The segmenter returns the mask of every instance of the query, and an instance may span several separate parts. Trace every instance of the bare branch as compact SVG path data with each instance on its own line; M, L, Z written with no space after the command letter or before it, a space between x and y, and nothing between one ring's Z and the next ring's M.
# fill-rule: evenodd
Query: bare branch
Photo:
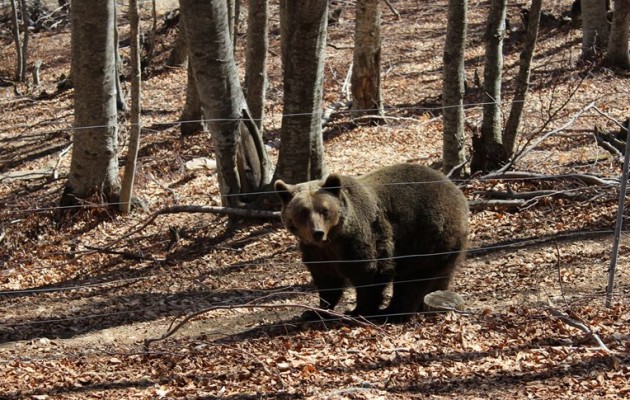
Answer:
M568 325L581 330L597 342L599 348L609 353L613 352L607 347L598 334L594 333L590 327L584 322L577 319L577 316L573 315L573 318L566 313L560 311L555 308L550 304L549 311L551 315L559 319Z
M144 350L148 350L150 345L155 342L164 340L176 333L179 329L193 319L199 316L212 311L219 310L250 309L261 308L266 309L289 308L297 308L309 310L319 315L330 315L345 321L351 321L359 324L363 326L375 327L375 325L365 320L356 318L330 310L326 310L319 308L297 303L279 304L269 304L267 303L259 304L250 303L235 305L219 305L206 308L191 314L187 316L177 324L173 326L161 336L157 338L149 338L144 340Z

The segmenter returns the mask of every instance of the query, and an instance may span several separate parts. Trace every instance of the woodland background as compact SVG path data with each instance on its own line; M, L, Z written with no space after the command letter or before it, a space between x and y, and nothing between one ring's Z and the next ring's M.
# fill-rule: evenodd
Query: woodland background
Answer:
M427 314L408 324L382 326L331 320L306 326L293 318L317 300L307 272L301 264L295 241L275 218L229 222L226 217L207 213L163 214L145 226L153 212L172 205L221 205L216 175L206 162L214 157L208 133L180 136L178 120L185 100L186 69L164 66L178 30L165 24L177 3L157 1L160 18L154 58L145 70L142 99L142 132L135 191L144 205L126 216L94 199L62 219L58 203L70 168L68 148L73 136L73 91L57 92L57 84L70 68L70 27L64 23L31 33L31 60L42 59L40 87L14 81L15 57L6 2L1 2L0 53L0 331L0 398L463 398L622 398L630 395L630 277L627 234L624 226L612 307L604 306L622 158L598 145L595 131L616 132L628 115L628 72L580 60L581 35L579 18L567 16L570 1L543 2L543 18L524 115L520 147L548 133L548 137L511 168L525 174L494 177L479 175L456 180L472 203L470 251L452 287L465 298L465 313ZM402 0L392 2L400 18L383 5L382 77L386 124L375 125L355 123L348 113L338 112L322 129L328 170L356 175L397 161L438 165L442 157L441 80L447 1L425 2ZM353 54L354 2L330 2L338 14L334 23L329 23L325 66L324 105L347 100L342 88ZM485 21L489 2L470 2L466 65L466 147L481 121L480 92L474 77L482 75ZM271 160L277 159L282 115L282 80L276 3L271 2L269 75L264 137ZM505 40L505 99L511 97L524 29L520 14L525 2L509 2L510 29ZM168 338L144 346L146 339L158 338L183 317L208 308L217 308L199 315ZM123 112L119 118L121 160L125 151L129 125ZM121 43L128 37L125 2L118 8ZM150 2L141 11L143 32L152 31ZM242 66L244 37L237 37L236 59ZM122 46L123 59L128 57L128 47Z

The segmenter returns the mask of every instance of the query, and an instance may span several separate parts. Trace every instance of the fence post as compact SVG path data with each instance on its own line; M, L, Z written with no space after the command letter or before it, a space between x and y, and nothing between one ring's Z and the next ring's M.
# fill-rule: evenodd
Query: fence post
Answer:
M626 145L624 157L623 168L620 185L618 207L613 242L611 260L608 272L608 282L606 290L606 294L605 307L611 307L613 289L619 249L625 204L626 190L628 178L628 170L630 159L630 136L626 140Z

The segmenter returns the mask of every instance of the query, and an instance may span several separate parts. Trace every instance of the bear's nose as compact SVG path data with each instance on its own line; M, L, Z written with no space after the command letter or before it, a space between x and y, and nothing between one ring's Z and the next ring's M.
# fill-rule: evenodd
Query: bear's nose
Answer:
M313 239L318 242L323 240L324 236L324 231L322 230L317 230L313 231Z

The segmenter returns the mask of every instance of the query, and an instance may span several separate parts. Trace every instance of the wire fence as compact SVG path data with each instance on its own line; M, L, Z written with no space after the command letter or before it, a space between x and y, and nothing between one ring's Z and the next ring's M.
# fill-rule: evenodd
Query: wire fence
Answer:
M16 290L0 290L0 299L9 299L16 296L31 295L36 296L64 292L76 292L98 288L135 283L141 281L172 276L170 271L147 276L113 279L101 282L55 287L44 287ZM0 330L25 328L35 325L50 325L75 322L90 319L100 319L112 317L125 317L151 310L151 306L139 306L129 310L109 312L95 312L78 315L46 318L38 320L18 321L5 320L0 323ZM48 207L9 207L1 211L4 218L17 217L31 213L49 212L71 207L46 206ZM69 351L59 355L44 356L40 358L29 358L30 361L47 361L57 358L79 358L89 354L115 354L95 348L75 352ZM271 261L267 263L258 262L229 264L233 268L244 268L252 266L273 268L298 266L298 261L286 262ZM36 133L33 137L40 135L44 137L62 131L67 131L80 134L94 128L101 128L110 126L84 126L76 127L62 124L58 129ZM444 107L402 107L387 109L391 112L409 112L432 113L442 110ZM142 351L137 354L179 354L180 350L177 345L165 344L159 351L147 352ZM511 248L512 244L485 246L468 250L469 255L492 250L503 250ZM603 299L608 295L603 293L576 294L572 293L570 298ZM39 271L63 268L65 262L59 265L49 265L30 268L28 273L35 273ZM537 181L541 178L526 177L522 178L495 178L505 182L516 182ZM6 279L26 272L19 270L12 271L0 270L0 277ZM108 203L104 204L85 204L72 207L94 208L109 207L121 203ZM296 290L289 293L296 296L314 295L318 291L312 290ZM33 129L33 124L25 123L7 127L6 129ZM376 262L384 259L372 259L370 260L337 260L329 262ZM612 293L617 298L628 299L628 292L617 290ZM413 254L405 257L424 257L449 254L450 253ZM508 311L511 305L494 306L494 312L498 313ZM277 328L287 325L286 320L265 325L270 328ZM175 126L185 122L201 122L196 120L186 121L175 120L162 123ZM38 128L61 124L50 121L36 124ZM601 230L593 233L612 236L614 230ZM464 106L468 108L482 107L485 103L471 103ZM186 200L207 200L209 196L187 197ZM283 118L302 117L307 114L289 114L280 116ZM238 304L228 302L215 304L238 308ZM324 322L337 322L340 318L323 318ZM404 182L403 184L427 184L435 182ZM258 195L265 195L272 192L260 191L251 194ZM209 122L221 122L234 121L233 119L222 119ZM131 124L117 124L119 130ZM352 111L341 110L337 112L343 115ZM625 193L620 193L620 204L625 197ZM127 355L134 354L133 352L121 352L117 354ZM142 128L146 131L160 132L149 128ZM5 359L0 362L6 364L13 361ZM182 312L179 317L186 316L190 312ZM286 307L282 303L278 303L278 308ZM261 297L268 293L260 290ZM6 105L14 100L10 100L1 104ZM611 185L610 188L617 189L617 185ZM549 296L558 299L561 295ZM433 277L432 279L440 279L444 277ZM139 3L151 3L143 0ZM422 312L419 314L427 314L432 312ZM628 234L627 229L621 233ZM216 331L218 337L222 332ZM421 281L419 279L406 282ZM215 290L208 294L216 294ZM332 288L337 291L342 288ZM3 6L8 2L2 1ZM563 175L556 176L561 179Z

